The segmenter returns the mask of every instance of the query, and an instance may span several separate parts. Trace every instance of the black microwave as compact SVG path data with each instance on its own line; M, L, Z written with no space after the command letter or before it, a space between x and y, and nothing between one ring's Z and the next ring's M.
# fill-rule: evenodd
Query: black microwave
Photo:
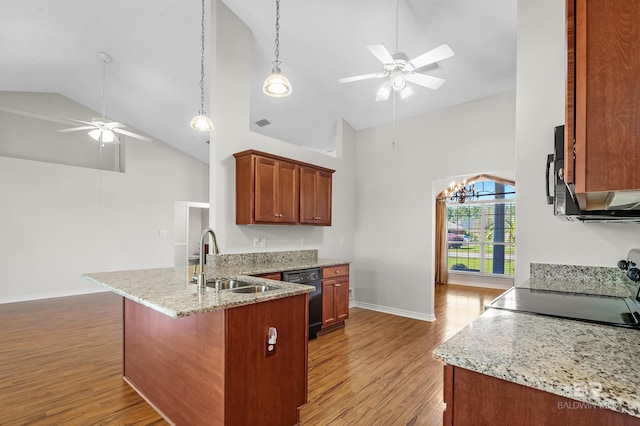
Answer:
M554 153L548 155L546 165L546 190L547 204L553 205L554 209L554 215L563 220L575 222L640 222L640 210L591 210L585 211L581 210L574 196L566 184L563 179L564 157L564 126L557 126L554 130Z

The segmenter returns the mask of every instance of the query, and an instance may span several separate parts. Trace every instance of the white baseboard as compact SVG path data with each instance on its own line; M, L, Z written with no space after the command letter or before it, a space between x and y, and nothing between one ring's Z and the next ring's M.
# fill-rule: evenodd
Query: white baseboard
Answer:
M0 304L12 303L45 299L52 298L72 296L87 294L97 293L109 291L109 290L98 287L94 289L83 289L69 290L56 292L52 292L33 294L21 295L17 296L5 297L0 298Z
M410 311L394 308L361 302L355 301L351 304L350 302L350 307L356 307L375 311L390 314L414 319L431 322L436 319L434 314L429 315L417 312Z

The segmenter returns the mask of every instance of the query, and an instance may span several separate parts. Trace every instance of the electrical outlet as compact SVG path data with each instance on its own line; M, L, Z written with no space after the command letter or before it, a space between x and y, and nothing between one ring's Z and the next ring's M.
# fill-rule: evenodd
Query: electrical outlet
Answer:
M265 248L267 246L266 237L260 237L259 240L259 247L261 248Z
M259 248L260 246L260 238L258 237L253 237L253 247L255 248Z
M344 245L344 236L340 236L340 245Z
M272 356L276 354L276 345L267 343L266 351L265 356L268 357Z

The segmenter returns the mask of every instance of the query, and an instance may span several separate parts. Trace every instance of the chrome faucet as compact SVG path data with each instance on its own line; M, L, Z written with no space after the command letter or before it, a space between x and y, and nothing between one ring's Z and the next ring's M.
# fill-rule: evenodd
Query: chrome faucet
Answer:
M200 290L204 289L206 285L206 281L204 269L204 261L206 253L204 253L205 239L210 233L213 240L213 254L219 254L219 250L217 244L216 237L214 232L212 228L207 228L202 231L200 239L199 256L199 265L200 273L198 277L197 285Z

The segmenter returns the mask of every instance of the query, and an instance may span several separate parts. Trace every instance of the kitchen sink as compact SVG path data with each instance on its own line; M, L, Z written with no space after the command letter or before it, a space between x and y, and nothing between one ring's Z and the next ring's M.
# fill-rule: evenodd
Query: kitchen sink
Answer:
M272 290L276 290L278 288L266 285L251 285L249 286L242 287L231 289L230 291L234 293L260 293Z
M231 279L219 279L215 280L211 280L206 283L207 287L216 288L216 287L220 290L234 289L243 288L251 286L255 286L255 284L253 283Z

